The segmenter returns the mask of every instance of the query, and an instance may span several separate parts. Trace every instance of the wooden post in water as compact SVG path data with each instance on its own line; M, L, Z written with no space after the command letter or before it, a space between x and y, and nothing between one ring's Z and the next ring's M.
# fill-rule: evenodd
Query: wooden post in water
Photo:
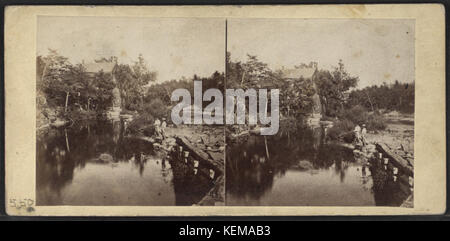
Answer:
M70 152L69 141L68 140L67 129L64 129L66 142L66 147L68 152Z
M264 136L265 146L267 158L269 160L270 159L269 152L267 144L267 140L266 136Z

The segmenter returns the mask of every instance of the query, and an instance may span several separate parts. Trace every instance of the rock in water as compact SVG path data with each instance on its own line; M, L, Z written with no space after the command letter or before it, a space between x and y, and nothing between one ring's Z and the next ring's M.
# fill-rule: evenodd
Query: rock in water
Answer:
M100 155L99 160L101 160L103 162L113 162L113 158L110 154L104 153Z
M308 170L313 169L313 167L312 163L308 161L302 160L303 161L299 161L297 165L300 169Z

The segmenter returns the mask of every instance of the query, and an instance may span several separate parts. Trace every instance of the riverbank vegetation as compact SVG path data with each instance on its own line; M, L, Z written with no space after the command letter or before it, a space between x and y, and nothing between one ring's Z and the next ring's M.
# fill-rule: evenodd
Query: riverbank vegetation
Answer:
M348 140L350 138L345 138L353 129L355 125L365 124L368 130L374 132L385 130L387 127L387 120L386 115L392 112L396 112L407 115L414 113L414 83L400 83L397 81L391 85L384 84L380 86L375 85L360 89L353 90L349 93L343 109L335 112L337 113L333 116L338 119L328 133L331 139L340 139L344 138Z
M195 75L191 78L187 78L183 77L178 80L173 80L149 86L143 99L144 104L143 107L137 110L138 114L136 118L130 123L129 130L132 133L137 133L149 136L153 135L154 131L154 120L165 118L166 122L170 123L170 111L176 103L170 100L171 94L175 89L186 89L191 93L191 98L194 98L194 80L202 80L202 90L203 92L211 88L215 88L220 90L224 90L224 74L217 71L208 77L200 77ZM209 105L209 102L203 102L203 106Z
M141 55L131 64L118 64L116 57L95 60L95 63L106 63L113 68L106 70L100 69L96 72L89 72L84 63L73 64L68 58L61 55L55 50L50 49L47 56L37 56L37 94L38 120L49 122L56 118L68 119L74 121L78 119L86 119L100 116L110 109L113 105L114 93L114 89L118 88L121 101L120 106L124 111L135 111L143 108L143 101L145 86L156 80L156 72L148 69L144 59Z
M88 71L84 62L75 64L54 50L49 50L47 56L37 56L37 103L38 127L58 120L75 121L97 118L104 118L106 112L111 109L116 94L120 96L121 114L133 115L133 120L129 126L129 132L148 135L152 135L154 119L166 118L169 123L171 107L175 104L170 99L172 91L180 88L187 89L194 98L193 80L202 80L202 92L210 88L225 89L225 75L217 71L206 77L194 75L190 78L184 77L156 84L157 72L149 69L142 55L130 64L119 63L117 57L98 59L94 63L109 63L113 68L107 71L101 70L94 73ZM293 69L315 68L314 75L308 80L301 76L295 81L287 80L283 74L284 69L271 69L268 64L259 60L257 56L248 55L246 61L232 61L231 53L227 53L226 63L227 73L226 88L235 89L263 88L280 90L280 112L282 128L298 128L292 122L304 122L317 107L317 101L320 106L321 120L333 122L333 127L329 130L330 138L339 139L352 130L355 125L365 123L369 132L386 129L386 121L383 116L385 112L396 111L403 113L412 113L414 109L414 83L400 83L377 85L357 89L359 78L350 74L341 60L332 70L317 68L317 63L300 64ZM249 127L230 128L231 133L238 133ZM203 102L203 106L208 106L209 102ZM119 93L113 93L117 88ZM313 100L318 96L319 101Z
M156 83L157 72L149 69L145 60L141 54L136 60L129 64L120 63L117 57L104 58L95 60L94 64L111 68L107 69L100 69L96 72L90 72L86 67L90 64L80 63L73 64L67 57L61 55L55 50L50 50L46 56L37 56L37 113L38 127L47 125L58 120L62 122L74 122L81 120L100 118L105 118L105 113L111 110L113 105L119 105L122 114L133 115L130 132L143 133L151 134L154 119L168 118L170 115L169 111L174 104L169 100L173 90L180 88L189 90L193 98L193 80L203 80L203 91L212 88L224 89L224 74L216 71L211 76L203 77L195 75L191 78L182 77L178 80L172 80L160 83ZM120 99L119 103L112 103Z
M284 77L283 73L286 69L271 69L268 64L259 60L257 56L248 55L246 61L231 61L231 53L227 53L227 88L239 88L246 89L253 88L280 89L280 101L281 131L285 128L293 128L298 126L291 123L296 122L304 122L317 107L317 102L320 102L321 121L333 121L333 126L329 131L330 139L351 139L351 133L355 125L366 124L368 131L377 131L384 130L387 125L383 114L392 111L397 111L403 113L412 113L414 109L414 83L401 83L397 81L393 84L389 85L385 83L381 86L375 85L357 89L359 78L348 72L342 60L338 62L336 66L330 70L317 68L317 63L299 64L293 69L312 68L316 67L314 74L309 80L302 77L293 81ZM232 126L227 133L236 134L247 129L246 127L238 128ZM316 93L320 101L314 101Z

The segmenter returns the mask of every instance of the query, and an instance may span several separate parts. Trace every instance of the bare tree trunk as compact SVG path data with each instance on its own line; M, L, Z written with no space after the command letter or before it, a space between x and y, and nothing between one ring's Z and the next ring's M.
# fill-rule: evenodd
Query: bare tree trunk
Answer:
M267 139L265 135L264 138L265 143L266 155L269 160L270 159L269 152L267 144Z
M45 63L44 66L43 73L42 71L41 81L44 81L45 74L47 67L47 63Z
M365 92L368 98L369 102L371 106L372 112L374 112L374 109L373 104L369 95L367 92Z
M65 107L65 112L67 112L68 104L69 96L69 92L66 92L66 96Z
M241 87L243 84L246 71L244 71L242 76L241 83Z
M66 142L66 147L68 152L70 152L69 142L67 133L67 129L64 129Z

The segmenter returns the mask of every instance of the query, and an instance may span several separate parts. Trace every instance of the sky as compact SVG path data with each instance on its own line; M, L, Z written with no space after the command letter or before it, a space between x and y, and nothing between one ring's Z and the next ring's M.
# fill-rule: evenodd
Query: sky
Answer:
M47 55L49 48L57 50L59 54L69 58L70 63L92 62L102 57L117 56L119 63L129 64L137 60L138 55L142 54L150 69L158 72L157 83L173 79L179 79L183 76L190 79L194 74L204 77L209 76L215 71L224 72L225 44L225 21L221 19L148 18L94 17L64 17L38 16L37 45L37 55Z
M414 20L388 20L306 19L228 19L227 49L230 53L233 60L245 61L247 54L257 55L260 60L269 64L272 69L290 68L301 63L318 62L319 68L331 70L342 59L349 73L360 78L358 89L375 84L392 83L396 80L403 82L414 82ZM183 76L189 78L196 74L203 77L209 76L215 71L224 72L225 50L225 20L209 18L147 18L115 17L64 17L38 16L37 55L46 55L49 48L55 49L62 55L68 57L72 63L91 62L102 57L117 56L120 63L129 64L136 60L139 54L143 55L150 69L158 72L157 82L179 79Z
M255 55L262 61L268 63L271 68L275 69L284 67L290 68L301 63L318 62L318 67L322 69L331 69L342 59L346 68L350 74L360 78L358 88L386 83L392 83L396 80L403 82L414 82L414 20L363 20L327 19L228 19L228 49L231 53L232 60L245 61L247 54Z

